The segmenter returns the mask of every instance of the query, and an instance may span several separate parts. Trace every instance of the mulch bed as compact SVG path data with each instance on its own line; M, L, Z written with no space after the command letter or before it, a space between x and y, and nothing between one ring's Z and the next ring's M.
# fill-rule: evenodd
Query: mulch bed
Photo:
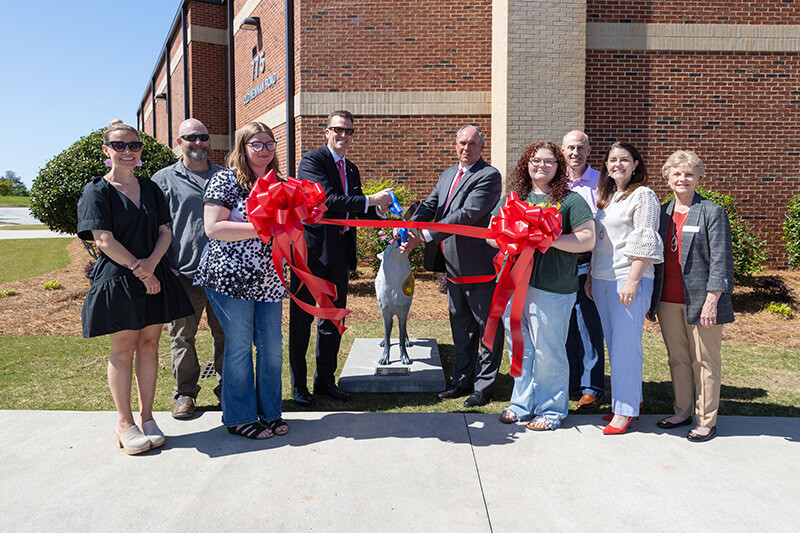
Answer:
M84 297L88 289L88 281L84 275L84 267L90 258L77 238L66 247L72 264L62 269L28 279L0 284L0 290L15 289L19 294L0 299L0 335L81 335L80 312ZM737 287L734 292L734 304L737 321L724 327L724 341L756 345L800 348L800 317L789 319L772 314L764 309L769 302L748 287ZM409 314L410 320L448 321L446 296L439 291L439 285L432 274L423 273L415 276L414 301ZM380 321L380 313L374 292L373 277L370 269L362 266L360 279L351 280L347 307L353 312L347 319L351 326L360 322ZM768 271L761 276L780 275L794 291L796 298L800 298L800 271ZM42 288L43 282L58 280L63 288L59 290L46 290ZM645 330L655 333L659 331L657 324L646 323ZM284 303L284 322L288 324L288 305ZM800 314L800 306L796 302L792 306L796 314Z

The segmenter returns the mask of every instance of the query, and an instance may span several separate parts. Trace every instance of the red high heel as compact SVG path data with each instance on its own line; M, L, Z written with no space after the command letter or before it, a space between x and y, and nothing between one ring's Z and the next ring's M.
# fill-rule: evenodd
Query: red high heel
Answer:
M623 427L615 427L610 424L604 427L603 432L604 435L624 434L629 427L633 419L631 416Z

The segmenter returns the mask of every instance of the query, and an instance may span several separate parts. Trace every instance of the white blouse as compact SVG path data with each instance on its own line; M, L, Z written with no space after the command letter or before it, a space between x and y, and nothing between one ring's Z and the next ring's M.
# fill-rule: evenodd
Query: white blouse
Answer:
M638 188L625 199L619 202L622 192L615 192L610 202L604 209L598 210L596 217L596 241L592 256L591 274L594 279L625 281L628 276L633 258L646 258L650 261L642 277L653 279L654 275L654 264L663 262L663 244L658 232L660 211L657 197L651 189L642 186Z

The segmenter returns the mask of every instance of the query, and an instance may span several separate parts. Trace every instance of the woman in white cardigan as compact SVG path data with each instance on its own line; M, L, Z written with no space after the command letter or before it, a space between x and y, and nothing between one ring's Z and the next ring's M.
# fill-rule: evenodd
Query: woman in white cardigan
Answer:
M608 350L611 373L612 411L610 422L603 430L603 434L622 434L627 430L631 420L638 416L642 397L642 329L653 291L654 263L663 262L663 246L658 232L659 218L659 204L655 193L646 187L647 175L643 159L634 146L624 142L616 142L606 153L598 187L596 242L592 256L591 275L586 285L586 293L596 302Z

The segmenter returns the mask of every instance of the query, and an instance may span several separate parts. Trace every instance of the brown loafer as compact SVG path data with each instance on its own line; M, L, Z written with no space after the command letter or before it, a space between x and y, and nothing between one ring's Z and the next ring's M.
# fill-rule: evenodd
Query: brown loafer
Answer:
M597 397L591 394L583 394L576 404L576 411L593 411L600 407L601 397Z

